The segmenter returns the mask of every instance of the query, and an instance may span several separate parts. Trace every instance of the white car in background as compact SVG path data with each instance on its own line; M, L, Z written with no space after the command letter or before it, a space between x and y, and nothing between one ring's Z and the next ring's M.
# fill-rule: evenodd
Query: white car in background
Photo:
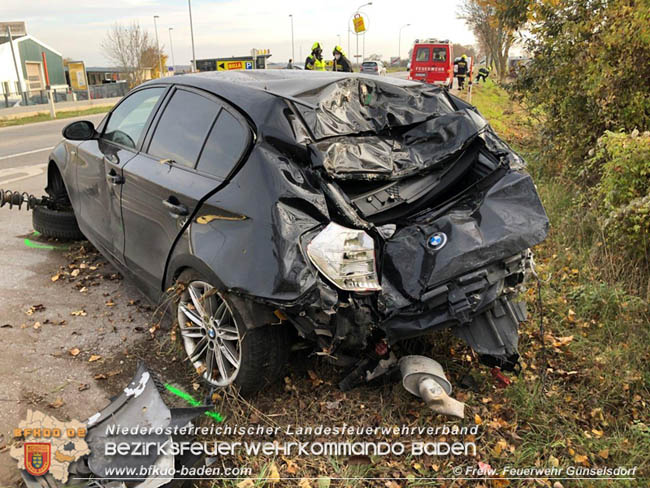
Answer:
M360 72L368 74L385 75L387 71L385 67L381 61L364 61L361 66Z

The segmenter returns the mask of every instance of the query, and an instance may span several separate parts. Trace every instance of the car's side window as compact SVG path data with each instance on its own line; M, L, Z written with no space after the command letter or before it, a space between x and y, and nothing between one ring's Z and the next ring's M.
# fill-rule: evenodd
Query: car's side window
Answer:
M135 92L127 98L115 108L111 114L102 137L106 140L134 149L136 148L143 134L148 118L165 89L161 87L154 87Z
M147 152L151 155L162 160L167 159L186 167L195 168L201 149L211 127L220 109L220 105L205 97L179 88L173 95L166 107L157 125Z
M209 135L199 160L197 169L221 178L226 178L239 160L246 148L249 136L249 131L230 113L225 109L222 110Z

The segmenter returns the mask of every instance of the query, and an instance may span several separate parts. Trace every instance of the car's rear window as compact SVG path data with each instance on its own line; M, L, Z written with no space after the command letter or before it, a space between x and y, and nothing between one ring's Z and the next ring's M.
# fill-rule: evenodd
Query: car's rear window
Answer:
M430 48L428 47L418 47L416 53L416 59L415 57L416 62L425 62L429 61L430 57Z
M447 48L441 47L434 47L433 50L433 61L436 62L446 62L447 60Z
M176 163L187 167L194 168L207 135L220 109L218 104L200 95L183 90L178 90L167 105L163 114L157 126L149 147L148 153L160 159L170 159Z
M363 61L362 66L367 67L374 67L378 64L375 62L364 62Z
M202 152L197 166L197 170L205 172L223 179L225 179L234 167L241 157L246 148L249 135L248 131L239 122L234 116L224 109L220 113L218 118L211 130Z

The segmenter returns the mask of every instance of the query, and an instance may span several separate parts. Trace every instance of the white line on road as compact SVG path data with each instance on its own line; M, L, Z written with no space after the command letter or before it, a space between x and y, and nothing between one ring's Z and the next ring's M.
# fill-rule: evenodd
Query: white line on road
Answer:
M12 168L0 169L0 185L5 185L11 183L43 174L48 164L37 164L35 165ZM2 179L2 177L12 176L16 175L12 178Z
M53 149L54 146L50 147L49 147L23 152L4 156L0 156L0 160L10 159L11 158L23 156L40 152Z

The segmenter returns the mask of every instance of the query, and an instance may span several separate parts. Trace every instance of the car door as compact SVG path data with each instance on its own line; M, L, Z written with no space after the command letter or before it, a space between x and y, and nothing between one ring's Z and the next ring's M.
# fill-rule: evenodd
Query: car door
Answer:
M165 90L161 87L150 87L134 92L121 101L111 112L102 126L100 136L96 139L85 141L78 146L77 151L76 183L79 196L79 205L76 213L81 230L91 242L118 261L122 262L124 242L124 236L120 206L121 190L123 179L123 168L136 154L144 138L145 131Z
M160 292L164 276L166 260L177 237L201 199L221 185L239 161L252 139L251 129L241 116L214 96L191 88L177 87L166 100L163 107L153 123L141 152L124 167L124 184L122 190L122 211L125 235L124 259L128 267L153 296Z

